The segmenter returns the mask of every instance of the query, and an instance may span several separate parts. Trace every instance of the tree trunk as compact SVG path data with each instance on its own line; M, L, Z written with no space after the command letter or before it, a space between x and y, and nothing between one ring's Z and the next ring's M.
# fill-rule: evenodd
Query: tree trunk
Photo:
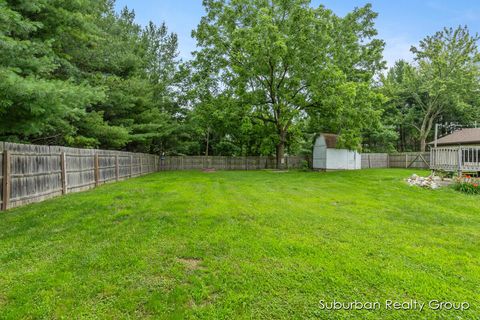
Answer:
M426 137L422 136L420 138L420 150L421 152L425 152L426 148Z
M206 143L205 156L208 157L209 155L209 148L210 128L207 128L206 139Z
M424 126L422 126L419 133L420 147L420 152L425 152L426 148L426 141L428 137L429 133L429 130L426 125Z
M424 119L422 126L420 129L420 149L421 153L426 151L427 141L429 135L432 129L434 121L438 117L438 113L427 113L427 114Z
M285 161L284 157L286 140L286 134L285 130L281 129L279 131L279 141L277 145L276 146L276 168L279 169L283 169L285 166Z

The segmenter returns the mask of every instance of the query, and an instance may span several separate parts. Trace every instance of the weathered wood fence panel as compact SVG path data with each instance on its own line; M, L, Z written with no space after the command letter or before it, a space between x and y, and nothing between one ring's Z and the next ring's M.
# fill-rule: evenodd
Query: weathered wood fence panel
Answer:
M388 168L389 166L389 155L386 153L370 153L366 154L362 154L361 165L362 168Z
M83 191L104 183L115 181L158 171L159 165L159 156L147 154L100 150L81 149L53 146L42 146L0 142L0 202L2 210L40 201L67 193Z
M407 153L389 154L389 168L412 168L425 169L429 169L430 165L430 154L427 152L411 152Z
M166 157L160 164L160 170L164 171L177 170L196 170L209 168L213 168L217 170L251 170L274 169L276 163L274 157L257 156L247 157L232 157L214 156L210 157L200 156L176 156L172 157ZM285 165L287 169L299 169L303 167L306 160L305 157L299 156L287 156L285 159Z
M362 168L366 169L369 168L407 168L430 169L430 152L408 152L406 153L395 153L391 154L383 153L372 153L362 154Z

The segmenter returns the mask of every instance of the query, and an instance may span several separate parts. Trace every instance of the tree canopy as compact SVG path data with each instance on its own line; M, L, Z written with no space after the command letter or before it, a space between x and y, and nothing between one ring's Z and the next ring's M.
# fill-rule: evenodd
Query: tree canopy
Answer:
M247 106L250 121L261 121L264 126L271 124L273 142L276 146L277 164L283 159L285 146L291 138L292 129L303 119L309 116L322 118L315 123L318 130L327 128L344 135L343 144L354 149L360 146L360 133L365 126L370 126L378 116L374 109L374 103L380 98L371 89L372 78L383 68L382 55L383 41L374 38L377 34L372 22L376 15L370 5L357 9L342 19L323 7L313 8L308 0L238 1L209 0L204 2L207 13L193 34L197 40L200 50L195 53L197 67L203 72L207 71L212 79L218 82L223 94L228 91L231 97L239 101L241 106Z
M479 115L478 95L480 88L480 54L478 50L479 35L472 36L466 27L445 29L423 39L418 47L412 46L411 50L415 57L415 62L411 64L400 60L388 73L383 79L383 91L390 99L396 119L404 128L410 126L409 134L415 136L420 150L425 152L427 139L431 134L434 123L441 121L450 121L465 124L471 123L478 119Z
M177 38L175 34L170 34L164 24L157 26L152 23L143 29L134 22L134 13L126 8L118 14L114 12L113 2L105 0L54 1L32 0L6 1L1 0L0 8L0 139L21 142L49 143L84 147L127 148L133 150L154 151L157 144L165 140L176 126L177 104L173 94L178 66Z

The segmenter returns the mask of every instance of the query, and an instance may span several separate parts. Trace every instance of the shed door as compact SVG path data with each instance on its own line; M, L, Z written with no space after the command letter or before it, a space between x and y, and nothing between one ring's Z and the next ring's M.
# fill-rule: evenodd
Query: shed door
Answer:
M313 168L316 169L326 169L327 155L327 148L326 146L325 139L321 136L316 139L316 141L314 146L313 155Z

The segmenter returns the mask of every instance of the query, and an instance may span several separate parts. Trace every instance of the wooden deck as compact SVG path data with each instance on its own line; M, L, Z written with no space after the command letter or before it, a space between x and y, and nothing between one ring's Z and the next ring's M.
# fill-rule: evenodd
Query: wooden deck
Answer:
M462 172L476 172L480 171L480 146L461 146L457 147L442 147L432 148L430 156L431 162L430 169L435 170L453 171Z

